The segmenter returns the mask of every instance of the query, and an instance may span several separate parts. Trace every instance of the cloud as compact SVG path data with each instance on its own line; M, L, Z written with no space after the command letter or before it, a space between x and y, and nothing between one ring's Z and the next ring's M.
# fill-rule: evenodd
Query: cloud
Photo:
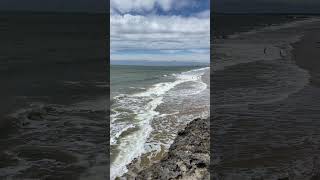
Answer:
M164 11L168 11L173 8L182 8L194 4L186 2L195 2L195 0L111 0L110 32L111 60L163 60L165 59L189 61L192 59L202 61L209 61L210 33L210 11L206 9L201 12L195 12L191 13L187 16L167 14L168 15L161 15L154 13L149 13L143 11L153 11L156 5L161 7ZM145 13L132 13L140 11Z
M165 11L169 11L172 7L173 3L173 0L111 0L110 5L111 3L111 8L121 12L122 13L127 13L132 11L136 12L147 11L151 11L157 5Z
M195 14L196 17L201 18L210 18L210 10L206 10Z
M210 32L210 19L208 18L187 17L173 16L145 16L125 14L126 15L113 15L110 20L111 26L110 32L111 34L111 48L114 50L142 50L181 50L209 48Z
M110 1L111 7L111 9L116 10L122 13L137 12L151 11L157 6L163 10L164 11L169 11L173 9L180 9L189 6L195 6L195 5L200 2L196 0L112 0Z

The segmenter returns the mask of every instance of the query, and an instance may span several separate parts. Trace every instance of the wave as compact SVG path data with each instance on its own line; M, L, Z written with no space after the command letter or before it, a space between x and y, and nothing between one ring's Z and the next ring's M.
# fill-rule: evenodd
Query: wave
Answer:
M319 18L311 18L304 20L291 22L278 25L269 26L245 32L238 33L231 36L227 39L216 41L215 50L217 56L220 56L213 63L214 68L213 79L214 88L216 93L214 98L220 107L236 107L251 103L260 104L265 104L280 101L287 98L289 96L298 92L308 84L310 75L307 72L296 65L293 60L294 56L292 52L294 44L300 41L304 34L304 25L313 22L319 21ZM236 83L225 83L226 80Z
M145 91L137 93L131 95L123 94L115 97L116 105L112 109L114 112L111 117L111 130L110 134L111 140L111 145L116 146L119 151L116 158L111 164L111 179L114 179L118 176L120 176L127 172L126 166L135 159L148 151L145 145L150 134L153 130L151 122L155 117L163 115L157 111L157 107L164 102L163 99L166 94L171 90L181 84L189 82L201 82L195 87L192 88L196 90L188 90L184 93L191 95L196 94L206 89L207 85L201 81L201 78L209 67L197 69L172 75L175 76L175 81L171 82L163 82L155 84ZM125 137L121 137L123 133L127 135ZM124 118L128 118L124 122ZM135 131L131 131L133 127ZM126 132L130 129L130 133ZM125 111L132 111L129 113Z
M102 179L107 178L103 171L98 171L99 167L105 167L107 161L105 153L105 148L107 144L105 140L105 123L107 119L106 101L106 97L100 97L97 99L88 100L69 105L50 104L42 102L32 102L24 107L9 115L18 131L18 133L9 135L14 139L19 140L19 145L7 151L10 157L17 159L17 165L5 167L1 169L2 176L13 177L17 174L22 174L28 176L26 173L36 170L42 173L49 173L54 177L57 173L62 174L66 174L70 173L70 167L78 168L80 174L80 178L87 179L92 176ZM89 162L94 159L95 161L89 164ZM15 170L12 171L13 166Z

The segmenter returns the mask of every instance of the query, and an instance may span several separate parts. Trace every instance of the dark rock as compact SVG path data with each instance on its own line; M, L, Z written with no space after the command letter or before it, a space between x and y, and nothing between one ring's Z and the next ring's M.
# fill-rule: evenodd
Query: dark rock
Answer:
M209 156L210 151L209 147L210 143L209 119L197 119L188 124L184 130L179 132L174 142L169 149L167 156L160 162L155 164L150 167L139 172L135 179L139 180L158 179L196 179L209 179L209 170L210 154Z
M180 136L182 136L186 134L186 132L184 131L179 131L178 134Z
M207 165L203 162L199 162L201 163L197 163L196 166L199 168L205 168Z

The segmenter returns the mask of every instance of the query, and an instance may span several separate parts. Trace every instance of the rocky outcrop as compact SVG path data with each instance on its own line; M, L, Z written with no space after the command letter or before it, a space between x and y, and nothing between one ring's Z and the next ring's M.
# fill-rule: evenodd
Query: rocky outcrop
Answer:
M151 179L206 179L210 179L209 175L210 149L210 128L209 119L196 119L188 124L184 130L179 132L174 142L171 146L166 157L161 161L142 171L137 175L136 179L144 179L142 180Z

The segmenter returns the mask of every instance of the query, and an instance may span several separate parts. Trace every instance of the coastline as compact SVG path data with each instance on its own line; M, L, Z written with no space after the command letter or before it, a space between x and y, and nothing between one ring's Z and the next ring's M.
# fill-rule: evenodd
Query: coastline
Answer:
M314 121L314 118L308 115L304 116L303 113L307 113L303 106L307 105L313 109L320 106L320 102L317 97L316 103L310 104L309 86L315 87L319 87L319 68L320 62L316 60L320 55L318 49L320 46L319 25L307 24L304 28L297 27L304 35L297 41L295 41L291 44L292 48L286 48L287 53L282 61L291 61L301 68L308 71L310 75L310 84L296 92L292 93L292 97L288 97L288 100L278 100L268 103L272 106L278 107L281 103L293 109L280 109L279 115L286 116L291 113L295 113L298 117L294 119L287 117L286 121L291 121L289 125L280 117L276 117L271 121L266 117L256 116L271 124L272 136L269 131L264 129L259 133L254 133L260 129L251 132L250 127L247 133L238 131L250 136L264 137L266 142L257 142L250 140L246 143L253 145L247 148L245 144L235 141L231 148L239 149L239 152L233 153L245 153L238 159L236 158L232 159L233 155L229 154L225 157L231 157L231 161L219 157L221 153L219 148L217 155L213 158L214 162L213 167L214 172L213 177L219 178L261 178L265 179L302 178L316 179L320 177L318 170L320 166L317 162L319 153L316 147L319 147L320 137L307 133L300 124L306 119L305 125L309 131L316 132L317 123L313 122L309 126L310 120ZM179 178L186 179L190 178L197 179L209 179L207 168L199 170L203 173L195 173L198 169L187 160L194 159L186 151L194 152L192 148L196 148L189 145L193 142L199 142L203 143L207 141L206 138L199 140L192 131L205 130L198 134L207 133L205 127L209 127L209 120L203 120L196 119L188 124L184 130L179 133L164 159L148 168L138 173L136 179L160 179ZM230 118L227 112L221 113L219 109L216 116L214 117L216 126L225 118ZM230 108L233 114L239 113L242 114L248 112L253 113L252 109L261 109L257 104L256 108L249 106L249 110L237 110ZM308 99L302 105L293 103L300 98ZM223 135L228 129L220 127L221 131L217 130L215 126L213 130ZM287 141L277 140L272 138L273 136L282 137L287 137ZM241 129L235 124L231 130L234 133ZM288 136L288 133L301 134L301 139L294 136ZM260 122L255 122L251 128L257 127ZM288 129L282 129L285 124L287 124ZM274 128L272 123L279 123ZM213 144L216 149L220 144ZM206 161L204 166L208 167L208 161ZM246 117L253 120L257 117ZM258 149L261 145L265 149ZM317 91L310 96L318 94ZM207 126L201 126L207 122ZM265 138L266 134L271 138ZM210 160L209 150L207 152ZM210 82L203 78L203 81ZM228 147L229 142L225 142ZM263 123L262 127L267 126ZM269 107L272 112L275 111ZM294 110L297 105L298 109Z
M154 159L153 157L153 162L151 162L146 158L136 158L127 166L128 172L124 174L121 178L119 176L118 179L130 179L134 178L139 179L144 179L148 176L152 176L151 180L161 171L151 171L157 166L161 166L165 167L168 166L168 171L172 171L173 164L176 160L182 157L185 157L185 162L191 160L190 154L187 154L187 152L182 153L179 155L173 152L180 151L186 147L185 144L190 144L194 141L198 142L207 147L203 148L194 147L190 149L193 151L197 151L198 153L202 153L198 158L206 159L205 160L206 167L209 166L209 158L210 160L209 151L209 133L210 135L209 126L209 118L200 119L196 118L181 128L182 130L178 131L175 139L168 149L163 146ZM202 82L206 83L208 89L210 89L210 71L209 66L206 71L201 77ZM206 168L200 167L202 168L194 167L193 170L197 172L196 176L200 176L199 173L208 175ZM190 172L181 172L182 174L187 173L183 176L192 176L191 169ZM205 133L204 139L201 139L201 132ZM192 167L196 165L198 161L193 161ZM144 167L140 167L143 160ZM167 177L175 175L169 173ZM194 136L195 133L199 136ZM191 164L187 165L190 166Z
M201 79L205 84L206 82L207 88L208 89L210 89L210 67L207 68L209 68L201 78Z
M210 122L214 122L211 129L214 133L215 137L212 142L214 155L212 176L217 179L319 179L319 155L320 137L317 132L320 115L318 111L320 104L319 91L319 63L316 58L320 55L318 49L320 22L313 18L303 21L294 21L278 27L268 27L263 30L250 33L244 33L231 39L225 40L223 46L238 44L245 44L251 47L258 46L252 52L257 54L251 61L246 61L251 54L238 47L239 51L229 55L231 62L214 72L213 77L215 105L215 111ZM267 53L263 52L264 46L267 47ZM230 92L221 94L227 90ZM215 50L220 53L220 49Z
M308 71L311 76L310 81L311 84L315 86L320 87L320 63L319 59L320 55L320 35L319 37L320 29L320 25L315 24L306 29L304 35L300 41L294 44L293 45L293 59L298 66Z
M320 96L320 60L319 62L320 52L319 50L320 46L320 23L318 23L306 30L304 37L298 43L294 44L294 48L293 53L296 64L300 67L308 71L310 75L310 86L316 87L316 92L310 96ZM306 178L315 179L320 179L320 164L316 162L320 159L320 151L316 150L305 155L305 163L307 164L307 168L311 166L311 169L302 169L302 173L307 171L310 175ZM320 147L320 138L316 136L311 135L306 137L306 139L314 139L309 142L315 147ZM316 101L313 105L313 107L320 106L320 102ZM317 115L316 118L320 117L317 113L313 113L313 115ZM319 126L314 126L314 130L318 128L315 128ZM309 100L312 101L314 100Z
M165 157L158 163L154 164L150 167L138 173L136 179L200 179L210 179L210 174L208 170L209 166L210 158L210 125L209 118L205 119L196 119L192 121L186 126L184 130L178 132L178 134Z

